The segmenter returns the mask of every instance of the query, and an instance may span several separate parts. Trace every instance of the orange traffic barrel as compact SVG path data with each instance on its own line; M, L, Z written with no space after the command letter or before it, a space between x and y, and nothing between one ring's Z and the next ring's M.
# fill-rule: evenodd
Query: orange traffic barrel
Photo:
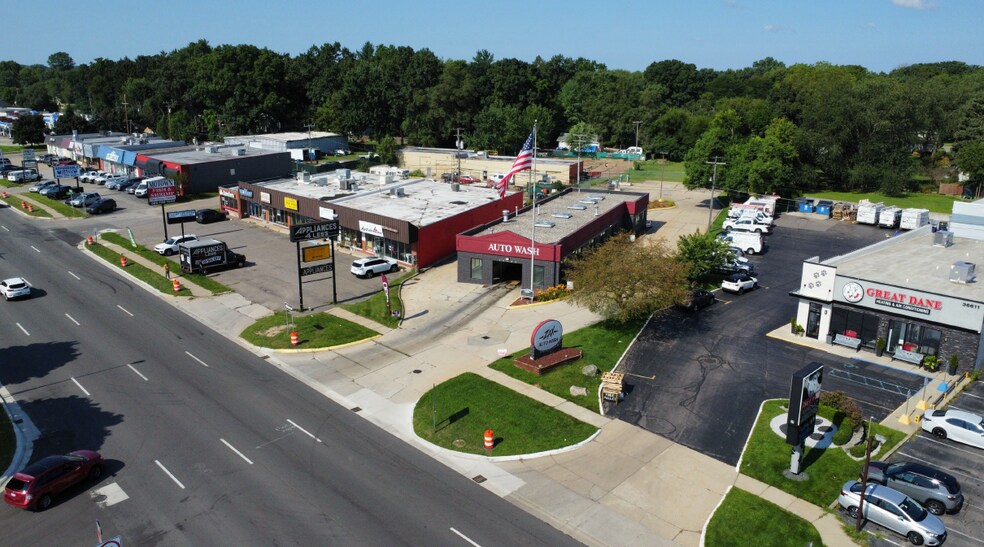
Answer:
M485 431L484 436L484 448L487 450L492 450L494 447L494 431L490 429Z
M87 239L87 243L90 247L93 243L93 238L92 236L88 236Z
M296 347L299 343L299 335L297 331L292 331L291 334L291 345Z
M29 212L33 213L33 206L32 204L28 204L27 207Z
M22 200L21 203L21 207L24 209L26 209L26 202Z
M120 259L120 263L121 267L127 267L128 264L127 259L124 255L121 255Z
M172 282L174 292L177 293L181 291L181 287L178 279L176 277Z
M0 197L1 195L3 199L7 198L7 193L5 191L1 191L3 192L0 192Z

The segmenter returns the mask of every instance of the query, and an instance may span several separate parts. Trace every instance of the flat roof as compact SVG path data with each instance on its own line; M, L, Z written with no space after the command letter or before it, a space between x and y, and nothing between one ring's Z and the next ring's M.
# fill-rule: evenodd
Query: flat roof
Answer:
M633 192L590 190L581 191L571 190L570 192L539 202L535 220L538 224L546 222L553 223L553 227L537 226L534 234L532 207L521 210L517 216L510 216L509 221L504 223L500 220L487 226L481 231L469 234L470 237L478 237L507 230L529 240L533 235L536 242L547 244L555 244L574 233L595 218L596 206L598 215L602 215L628 202L633 202L648 194Z
M984 271L979 271L977 281L965 284L949 281L950 266L958 261L971 262L984 269L984 241L954 236L952 247L933 246L935 234L928 225L919 229L897 236L845 255L831 258L821 263L837 267L837 274L969 300L984 301Z
M460 191L453 191L451 184L429 179L411 179L385 183L386 176L360 173L353 173L351 180L357 184L357 191L343 189L338 174L332 173L312 176L307 180L292 178L275 179L253 183L257 186L281 191L296 196L324 201L326 206L333 204L409 222L419 227L426 226L457 215L499 199L496 189L473 185L459 185ZM390 194L391 189L402 189L403 196L394 196Z
M329 132L323 132L313 131L309 133L305 132L287 132L267 134L247 135L240 135L225 137L225 139L249 140L256 139L263 139L287 143L286 142L319 138L342 136L340 134Z
M404 147L400 151L431 153L438 153L455 154L459 152L468 154L468 159L485 159L494 161L511 162L515 160L516 156L489 155L491 154L481 155L485 152L473 150L460 150L448 148L416 147ZM548 158L537 156L536 161L539 164L548 164L555 165L572 164L576 163L576 159Z
M189 150L182 150L163 153L159 152L145 154L149 157L186 165L230 160L242 157L248 157L267 156L275 154L286 154L286 151L274 151L262 149L244 147L240 145L225 145L218 148L217 152L210 152L205 148L199 147ZM242 155L236 155L235 150L246 150Z

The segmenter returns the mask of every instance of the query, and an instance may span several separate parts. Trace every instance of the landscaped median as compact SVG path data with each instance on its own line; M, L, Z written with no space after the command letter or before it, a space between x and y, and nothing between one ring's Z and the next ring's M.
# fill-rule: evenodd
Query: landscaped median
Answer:
M732 488L714 514L707 526L705 536L705 544L710 546L740 545L801 547L807 545L823 545L821 536L813 525L804 519L766 500L738 488Z
M285 312L271 315L257 321L242 331L239 337L256 346L273 349L326 349L362 341L380 335L376 331L328 313L318 313L306 315L294 315L292 327L288 325L288 318ZM298 345L292 345L292 331L298 334Z
M124 248L131 253L156 264L160 268L158 272L151 272L146 268L140 267L151 274L155 274L159 279L154 281L151 285L164 287L165 285L158 282L163 281L168 289L172 289L172 281L167 280L163 273L163 265L168 264L174 269L174 262L164 257L155 251L138 244L134 245L130 240L115 232L102 232L99 237L107 242ZM197 286L209 291L214 295L232 292L230 288L208 277L197 274L181 274L183 278ZM184 296L191 296L185 290ZM119 259L118 252L115 259Z
M175 293L173 289L172 281L168 280L162 275L134 261L128 261L126 268L121 265L121 256L119 252L103 245L95 242L87 246L89 250L121 270L125 270L127 274L144 282L161 292L178 296L191 296L191 292L185 289Z
M340 305L343 309L376 322L389 328L398 328L404 312L401 295L402 285L415 275L415 271L410 271L396 279L388 279L390 304L387 314L386 296L382 288L380 279L380 290L372 296L357 303Z
M464 373L438 385L423 395L416 404L413 415L414 431L419 437L443 448L460 452L496 456L511 456L536 453L567 447L584 441L596 432L597 428L485 378L472 373ZM484 447L484 435L487 430L492 430L494 448L488 452Z
M581 359L556 367L540 375L521 369L514 364L515 359L529 352L529 348L525 348L510 355L492 362L490 367L528 384L535 385L548 392L593 411L598 412L598 393L602 375L586 376L581 371L587 365L594 365L602 372L611 371L645 323L645 319L624 323L609 321L603 321L564 335L563 344L564 348L576 348L582 351ZM571 394L571 386L584 387L587 392L587 396L576 396Z
M24 213L34 217L45 218L51 218L52 215L46 210L30 201L33 206L33 211L28 209L27 207L21 207L22 203L28 204L28 200L22 199L21 195L13 194L9 194L5 197L0 197L0 199L13 208L21 208Z

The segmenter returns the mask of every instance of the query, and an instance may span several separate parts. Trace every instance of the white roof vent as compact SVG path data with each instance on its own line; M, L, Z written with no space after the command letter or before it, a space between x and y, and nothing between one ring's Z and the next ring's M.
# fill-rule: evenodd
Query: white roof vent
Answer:
M951 265L949 279L951 282L962 283L970 283L975 281L975 264L973 263L962 261L957 261Z
M586 210L586 206L577 204L573 204L569 206L568 205L568 209L575 210Z
M569 213L563 212L556 212L551 215L551 216L556 218L567 219L571 219L573 215Z
M953 245L953 233L949 231L940 230L933 234L933 245L943 247L949 247Z
M555 227L555 223L550 221L541 221L534 222L534 226L542 228L551 228Z

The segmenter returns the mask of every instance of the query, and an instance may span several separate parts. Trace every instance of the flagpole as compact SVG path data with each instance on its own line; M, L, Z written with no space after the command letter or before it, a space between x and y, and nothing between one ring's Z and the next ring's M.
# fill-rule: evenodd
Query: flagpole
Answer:
M534 300L535 289L534 282L535 258L536 254L535 243L536 211L537 207L535 198L536 194L535 178L536 168L536 157L537 123L535 119L533 130L533 154L531 176L531 196L532 206L531 249L530 294L531 304Z

